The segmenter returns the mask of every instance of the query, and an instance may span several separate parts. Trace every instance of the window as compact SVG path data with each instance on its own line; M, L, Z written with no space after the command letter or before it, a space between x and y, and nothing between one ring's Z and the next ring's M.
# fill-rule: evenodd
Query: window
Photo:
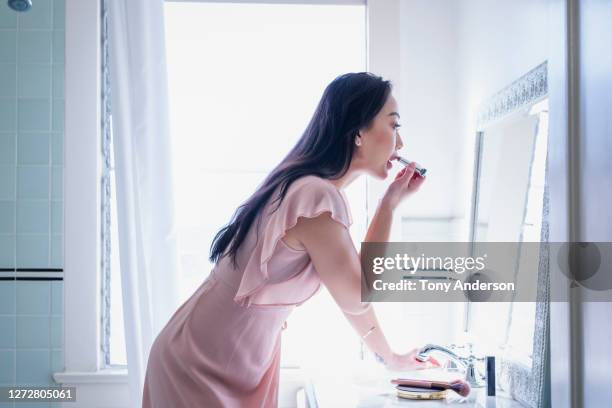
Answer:
M176 183L176 203L184 297L189 296L213 268L207 257L214 234L229 220L234 211L256 188L270 170L278 163L301 136L326 85L340 73L365 70L365 6L256 4L177 3L166 2L166 28L171 124ZM303 333L324 306L312 299L293 313L283 339L283 366L296 365L310 346L302 345Z
M208 260L209 249L215 233L228 222L236 208L246 200L272 168L280 161L302 134L327 84L340 73L366 71L365 5L219 3L195 2L165 2L166 44L172 141L180 264L182 270L181 293L183 301L203 282L213 266ZM327 341L335 351L350 353L356 359L359 343L348 324L326 291L323 291L293 312L283 337L283 367L299 365L314 354L321 355L309 334L327 325L340 333ZM119 274L112 272L112 296L110 361L118 364L125 361L120 297ZM355 195L348 192L349 199Z
M101 341L104 367L127 366L127 361L123 323L123 314L119 254L116 195L115 168L112 128L112 113L110 107L110 83L108 55L108 27L106 2L102 2L102 33L101 51L102 97L101 109L102 125L101 134L102 168L101 214L102 224L101 229L102 257L101 262L102 274L102 299L101 312L102 316Z
M124 334L123 319L123 311L121 281L119 258L118 230L117 221L117 207L114 201L116 194L114 164L111 168L111 175L110 179L111 183L111 220L116 221L111 223L111 229L110 233L111 241L110 276L110 301L111 309L113 314L110 319L109 326L108 341L107 345L109 349L107 364L113 366L127 366L127 360ZM111 140L111 153L112 151L112 138Z

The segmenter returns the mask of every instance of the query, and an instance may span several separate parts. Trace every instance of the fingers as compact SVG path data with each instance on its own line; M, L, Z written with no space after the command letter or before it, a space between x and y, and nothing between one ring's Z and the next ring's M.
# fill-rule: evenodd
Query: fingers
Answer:
M415 172L416 165L415 162L411 162L410 164L403 168L404 172L404 173L401 178L405 181L405 182L407 186L409 182L412 178Z
M432 357L429 357L428 361L432 363L435 367L439 367L441 366L438 360Z
M400 179L402 177L406 170L406 167L405 167L401 169L396 175L394 179L394 181Z
M395 178L395 180L402 178L407 174L414 173L414 166L415 166L414 162L413 162L408 165L404 166L397 174Z
M426 177L420 174L420 172L416 170L416 163L412 163L412 172L410 177L407 177L408 179L406 186L412 190L417 190L424 181L425 181Z
M423 362L419 362L418 366L417 364L417 369L422 369L437 368L441 367L438 361L430 357L427 361Z
M440 363L434 358L430 357L425 361L423 362L415 358L420 349L416 348L407 353L399 355L397 360L387 367L391 369L404 370L419 370L435 368L440 367Z

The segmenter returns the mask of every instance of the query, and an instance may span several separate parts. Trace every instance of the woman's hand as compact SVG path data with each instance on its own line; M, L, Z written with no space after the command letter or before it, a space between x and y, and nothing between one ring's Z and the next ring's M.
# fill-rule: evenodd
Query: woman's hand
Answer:
M382 200L387 205L393 210L398 206L401 201L418 190L425 180L426 178L415 171L416 163L412 162L403 168L396 176L393 182L388 187Z
M438 361L431 356L426 362L422 362L416 359L416 355L420 349L416 348L405 354L401 354L393 353L389 359L384 363L389 370L400 371L407 371L416 370L439 367L441 366Z

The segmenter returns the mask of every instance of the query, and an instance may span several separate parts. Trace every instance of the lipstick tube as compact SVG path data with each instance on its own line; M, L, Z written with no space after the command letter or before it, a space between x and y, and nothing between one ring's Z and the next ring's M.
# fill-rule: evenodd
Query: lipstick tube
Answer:
M427 169L423 168L417 166L416 168L415 166L415 171L416 171L422 176L426 175ZM398 156L397 159L399 162L405 165L409 165L411 162L404 158L400 156Z

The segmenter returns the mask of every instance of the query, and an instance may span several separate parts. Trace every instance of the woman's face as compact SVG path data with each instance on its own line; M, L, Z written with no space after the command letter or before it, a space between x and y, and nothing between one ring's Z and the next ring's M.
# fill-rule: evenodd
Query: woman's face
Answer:
M394 97L390 95L383 107L374 119L370 128L366 130L362 129L356 139L361 142L361 145L357 146L356 155L359 161L359 167L374 177L381 179L385 179L393 165L390 160L395 158L397 150L401 149L403 144L397 128L399 124L399 115L397 112L397 102Z

